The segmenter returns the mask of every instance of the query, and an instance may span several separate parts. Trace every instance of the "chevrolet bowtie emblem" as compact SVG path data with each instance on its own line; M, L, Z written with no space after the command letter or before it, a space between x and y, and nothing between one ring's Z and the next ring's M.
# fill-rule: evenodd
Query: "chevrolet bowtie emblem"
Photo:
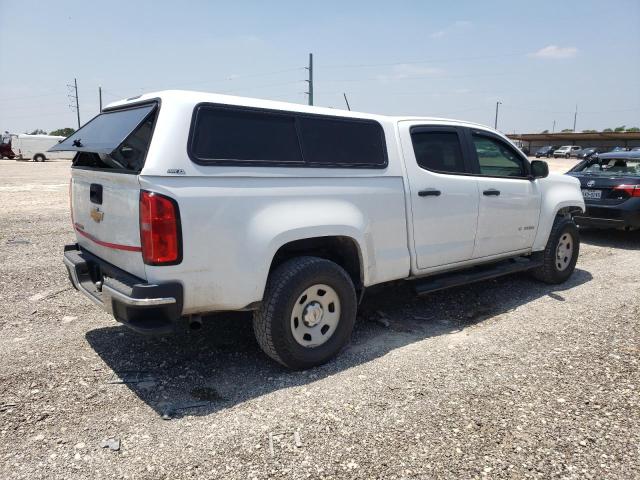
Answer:
M102 221L104 216L104 212L100 211L98 207L95 207L91 209L90 214L91 218L96 222L98 223Z

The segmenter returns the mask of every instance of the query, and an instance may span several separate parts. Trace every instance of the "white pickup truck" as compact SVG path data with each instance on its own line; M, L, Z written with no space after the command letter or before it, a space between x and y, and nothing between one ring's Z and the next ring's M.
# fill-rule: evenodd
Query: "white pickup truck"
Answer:
M167 333L183 322L199 327L203 314L216 311L252 310L257 341L269 356L289 368L302 369L325 363L349 342L360 297L368 286L401 279L413 280L421 293L528 269L538 278L549 283L563 282L572 274L578 257L579 235L571 215L585 210L578 179L549 173L546 162L529 160L500 133L478 124L427 117L391 117L222 95L181 91L162 91L116 102L52 150L75 150L70 189L76 243L65 247L64 258L73 285L122 323L140 332Z

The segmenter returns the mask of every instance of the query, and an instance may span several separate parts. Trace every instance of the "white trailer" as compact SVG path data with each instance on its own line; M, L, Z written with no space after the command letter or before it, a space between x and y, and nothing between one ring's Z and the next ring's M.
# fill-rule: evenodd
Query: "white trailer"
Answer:
M16 155L16 159L39 161L44 161L48 159L57 158L69 159L73 158L73 152L58 152L48 153L47 151L66 137L61 136L41 135L20 134L18 135L12 135L12 149Z

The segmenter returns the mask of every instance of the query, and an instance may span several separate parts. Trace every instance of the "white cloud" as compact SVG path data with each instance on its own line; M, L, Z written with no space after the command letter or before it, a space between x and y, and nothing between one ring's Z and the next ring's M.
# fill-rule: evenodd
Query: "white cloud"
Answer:
M537 58L558 59L572 58L576 56L578 51L577 47L560 47L556 45L548 45L533 53L528 55Z
M433 38L441 38L445 36L446 35L446 31L442 30L440 30L430 34L430 37Z

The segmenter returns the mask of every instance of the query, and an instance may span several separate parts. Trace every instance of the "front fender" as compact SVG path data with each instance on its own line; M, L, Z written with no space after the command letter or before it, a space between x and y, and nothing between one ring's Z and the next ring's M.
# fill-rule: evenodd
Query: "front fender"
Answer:
M537 180L540 184L541 194L541 206L539 224L537 232L532 248L533 251L538 251L546 249L545 248L557 214L564 208L577 208L584 212L585 208L584 199L581 192L579 180L568 175L554 174L550 174L547 178L543 179Z

